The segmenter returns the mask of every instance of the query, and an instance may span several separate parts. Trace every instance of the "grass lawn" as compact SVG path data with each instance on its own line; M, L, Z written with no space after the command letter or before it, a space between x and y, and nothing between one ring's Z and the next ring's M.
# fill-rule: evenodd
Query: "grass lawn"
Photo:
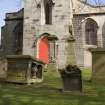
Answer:
M1 83L0 86L0 105L105 105L105 86L104 84L100 84L92 82L86 81L83 81L83 91L82 93L78 92L74 92L64 93L59 90L62 88L62 84L59 73L52 70L47 71L49 72L44 72L44 79L43 83L39 84L33 84L28 86L26 85L9 84ZM86 70L82 72L84 80L89 80L91 76L91 72L90 72L87 70Z

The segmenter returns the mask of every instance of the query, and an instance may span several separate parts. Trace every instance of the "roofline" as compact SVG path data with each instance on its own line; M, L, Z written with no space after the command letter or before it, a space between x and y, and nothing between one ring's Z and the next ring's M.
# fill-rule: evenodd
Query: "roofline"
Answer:
M85 15L87 16L92 15L105 15L105 12L99 12L95 13L86 13L76 14L76 13L72 15L76 16L80 16Z
M3 19L6 21L17 20L23 20L23 17L18 17L20 18L9 18Z
M15 14L16 12L16 14L22 11L24 11L24 8L21 8L21 9L15 12L10 12L5 14Z

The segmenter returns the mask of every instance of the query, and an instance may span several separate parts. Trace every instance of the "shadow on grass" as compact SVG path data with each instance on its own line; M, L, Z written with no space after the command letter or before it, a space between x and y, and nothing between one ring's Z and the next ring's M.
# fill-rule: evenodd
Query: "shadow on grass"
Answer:
M16 85L11 84L7 85L2 84L0 88L0 105L105 105L105 85L100 85L92 83L85 82L84 85L85 85L84 88L85 88L82 93L78 92L74 92L64 93L59 91L59 88L51 87L44 85L43 86L39 84L39 86L36 86L36 84L30 86Z
M56 73L52 71L53 72L48 72L45 74L44 75L44 81L42 83L38 84L33 84L29 86L25 85L9 84L5 83L1 83L0 88L0 105L105 105L105 86L104 84L100 84L100 86L98 83L83 81L83 92L67 92L69 93L61 92L60 89L62 88L62 84L60 76ZM88 72L88 75L85 77L84 75L85 80L89 80L90 75ZM85 74L86 74L86 72L82 73Z

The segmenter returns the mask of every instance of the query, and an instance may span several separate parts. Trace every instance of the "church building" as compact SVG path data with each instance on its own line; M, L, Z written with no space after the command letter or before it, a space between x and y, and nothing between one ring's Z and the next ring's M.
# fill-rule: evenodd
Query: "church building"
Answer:
M63 68L68 64L76 64L81 67L86 67L90 68L92 65L92 55L91 50L95 48L104 48L105 46L105 7L103 6L96 6L89 4L83 0L25 0L24 6L23 29L22 42L23 42L21 46L22 46L21 50L23 55L31 55L36 58L40 60L41 60L47 64L54 63L57 67L58 68ZM5 35L8 36L8 34ZM14 36L16 35L15 33Z
M105 7L103 6L97 7L99 6L95 6L88 4L82 0L27 0L25 1L24 12L24 24L23 45L23 54L28 54L34 56L39 59L42 60L48 64L50 63L54 63L60 68L64 67L69 63L75 63L79 66L84 67L91 67L92 63L92 58L91 49L99 47L104 48L105 46Z

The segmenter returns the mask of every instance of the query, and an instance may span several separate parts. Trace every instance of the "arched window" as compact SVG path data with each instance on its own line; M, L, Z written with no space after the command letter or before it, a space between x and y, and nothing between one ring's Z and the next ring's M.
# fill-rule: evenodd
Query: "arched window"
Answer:
M52 8L53 4L52 0L44 0L44 4L45 12L45 23L48 24L52 24Z
M86 38L85 42L86 40L86 44L91 45L97 45L97 32L98 26L96 22L92 19L88 18L90 19L87 19L85 27L85 34L86 32L85 40Z

